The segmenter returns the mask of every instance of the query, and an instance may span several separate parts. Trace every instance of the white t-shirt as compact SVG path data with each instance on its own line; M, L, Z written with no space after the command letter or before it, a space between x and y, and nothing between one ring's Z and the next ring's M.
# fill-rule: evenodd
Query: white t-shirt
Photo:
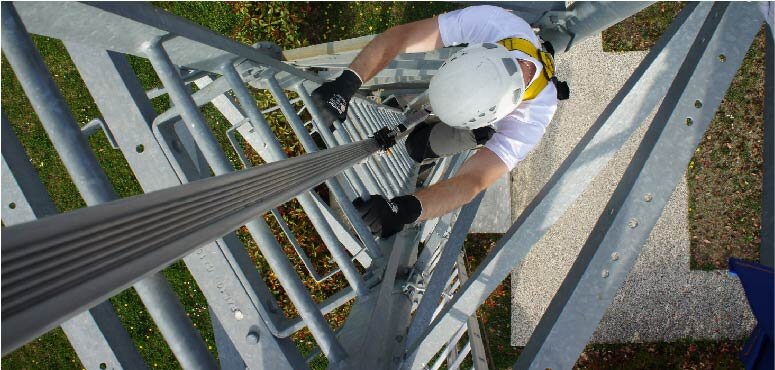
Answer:
M533 149L541 139L557 108L557 93L553 84L549 83L534 99L522 102L514 111L501 120L494 123L495 134L484 146L492 151L511 169ZM440 15L438 19L441 40L446 47L464 43L479 43L494 42L513 37L523 38L532 42L537 48L541 47L539 40L529 24L521 18L499 7L486 5L469 7ZM542 64L526 54L518 51L512 51L515 57L529 61L536 65L536 71L533 80L542 72Z

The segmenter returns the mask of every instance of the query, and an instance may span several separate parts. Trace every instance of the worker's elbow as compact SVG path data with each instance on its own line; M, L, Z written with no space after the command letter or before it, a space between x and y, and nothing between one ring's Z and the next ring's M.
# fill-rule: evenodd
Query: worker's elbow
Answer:
M471 202L479 193L483 191L487 188L487 184L483 182L480 178L470 177L467 182L467 186L465 186L466 195L467 203Z
M391 39L398 38L401 34L403 25L397 25L389 28L380 34L379 37L385 39Z

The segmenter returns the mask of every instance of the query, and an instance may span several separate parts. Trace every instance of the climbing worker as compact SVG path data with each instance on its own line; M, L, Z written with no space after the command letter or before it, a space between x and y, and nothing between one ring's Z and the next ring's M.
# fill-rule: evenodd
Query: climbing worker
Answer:
M542 43L525 20L500 7L483 5L464 8L432 18L393 27L378 36L367 45L337 79L325 83L313 92L313 98L322 107L328 121L345 119L349 101L362 84L388 65L399 53L424 52L443 47L464 44L469 44L445 61L430 81L428 95L435 120L427 120L413 129L406 141L409 154L417 162L445 156L480 147L462 166L456 176L410 194L388 199L378 195L371 196L369 200L356 199L354 203L373 233L385 238L400 231L405 225L441 216L468 203L524 158L539 142L556 110L558 99L568 98L567 85L555 77L551 46Z

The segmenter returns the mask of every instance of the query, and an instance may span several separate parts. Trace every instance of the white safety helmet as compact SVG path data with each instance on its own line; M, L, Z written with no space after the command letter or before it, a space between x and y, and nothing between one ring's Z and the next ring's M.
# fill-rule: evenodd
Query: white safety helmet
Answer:
M502 45L491 43L471 45L457 52L445 61L430 81L429 98L433 112L442 122L455 127L473 129L489 125L511 113L521 101L525 88L521 69L514 56Z

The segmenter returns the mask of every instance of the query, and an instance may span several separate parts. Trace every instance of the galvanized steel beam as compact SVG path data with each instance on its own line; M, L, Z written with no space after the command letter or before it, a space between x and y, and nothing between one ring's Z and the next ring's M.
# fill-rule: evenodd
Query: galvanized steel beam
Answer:
M464 206L458 214L448 238L443 242L441 254L433 269L419 305L415 312L407 334L407 342L410 347L427 328L431 321L433 315L440 303L442 294L446 284L453 272L454 266L457 262L465 239L484 195L482 191L471 202Z
M641 144L627 168L604 211L525 347L515 365L516 369L571 369L627 276L675 188L684 176L687 166L725 94L761 24L760 12L755 5L744 3L716 3L711 10L667 94Z
M226 332L243 359L249 363L251 368L261 368L263 363L278 367L293 368L303 360L299 357L294 358L295 349L289 340L273 338L273 334L281 330L267 328L283 318L271 293L253 266L242 245L236 237L226 237L198 249L183 259L208 301L212 316ZM167 158L160 144L167 142L155 138L151 128L155 113L131 67L123 55L76 44L65 43L69 52L107 123L112 126L121 150L140 184L147 193L198 179L202 172L194 166L183 165L187 172L177 172L172 164L190 160L177 135L170 137L172 151ZM262 339L256 344L247 339L252 332ZM223 360L227 353L219 349L219 357ZM193 149L192 156L202 156ZM178 133L186 133L184 126Z
M266 66L319 83L324 81L317 75L302 71L275 59L272 55L238 42L146 3L96 2L19 2L15 4L21 17L30 32L72 42L84 44L97 48L145 57L144 44L154 37L164 38L165 48L170 58L175 65L217 73L224 63L233 61L238 58L246 58Z
M88 205L95 205L119 198L89 147L87 142L36 49L11 3L4 3L2 22L4 51L28 97L39 117L43 126L79 191ZM170 347L179 361L187 367L204 369L215 368L215 363L170 286L162 276L151 274L147 278L136 282L135 289L163 335L171 343ZM27 339L42 332L31 331L25 333ZM7 259L2 262L5 267ZM21 335L15 338L26 338Z
M650 1L638 2L577 1L572 4L564 11L548 11L533 25L540 28L539 35L542 39L551 43L557 53L569 50L576 43L587 37L597 34L654 3Z
M675 60L685 60L689 44L694 41L711 7L710 3L688 4L649 53L595 123L492 251L422 337L417 345L409 349L403 368L420 369L465 322L512 270L580 195L665 95L678 70Z
M107 367L118 369L130 369L147 367L134 345L131 338L120 322L110 302L104 302L91 309L78 314L62 324L62 328L83 365L89 368L98 368L103 364ZM11 127L10 123L3 112L2 117L2 132L0 136L2 140L2 194L3 204L2 220L6 227L56 214L57 210ZM24 338L15 338L8 327L2 325L3 346L3 355L24 342Z

